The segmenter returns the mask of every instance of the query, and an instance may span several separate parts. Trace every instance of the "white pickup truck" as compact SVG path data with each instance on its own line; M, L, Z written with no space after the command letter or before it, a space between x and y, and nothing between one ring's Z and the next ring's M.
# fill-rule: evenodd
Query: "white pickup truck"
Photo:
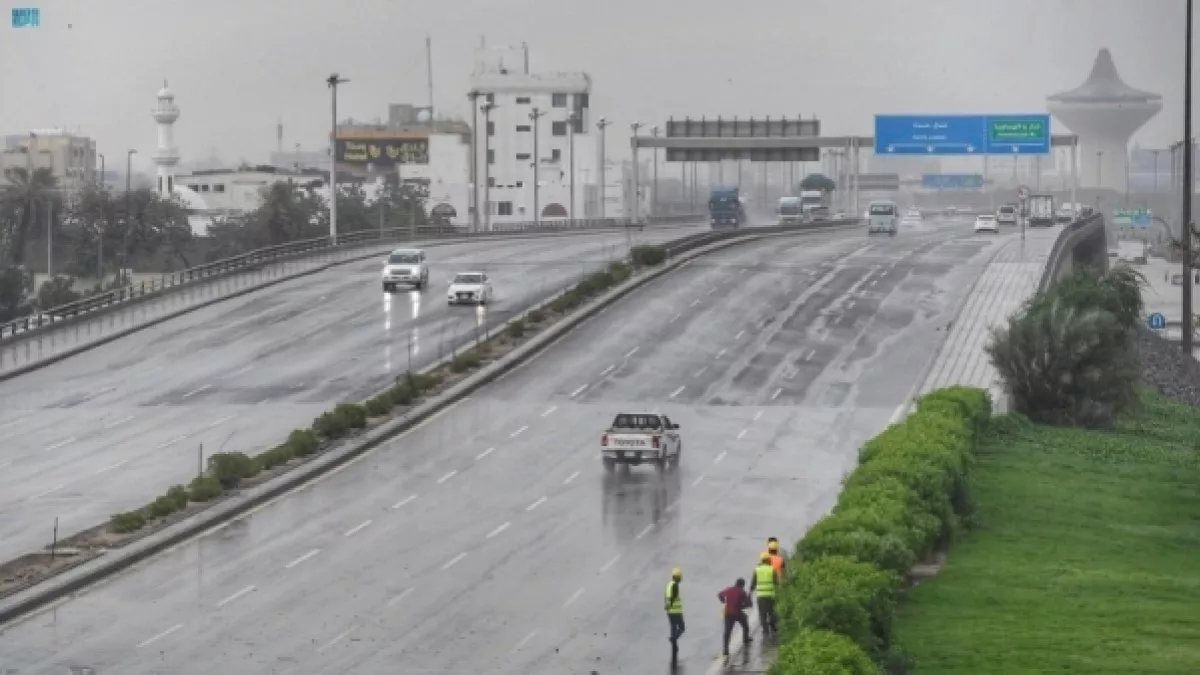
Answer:
M618 413L609 428L602 434L600 443L603 463L606 471L612 472L619 463L629 466L652 462L659 471L665 470L669 463L678 462L682 448L678 424L672 423L667 416L654 413Z

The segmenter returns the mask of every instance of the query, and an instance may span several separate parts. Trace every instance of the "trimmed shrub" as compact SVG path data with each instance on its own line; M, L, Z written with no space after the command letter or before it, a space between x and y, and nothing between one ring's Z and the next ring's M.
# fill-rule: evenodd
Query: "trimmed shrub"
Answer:
M147 521L145 514L141 511L131 511L114 514L110 517L109 528L111 532L120 534L129 533L139 530L146 525Z
M158 497L145 508L147 516L152 519L163 518L179 510L173 501L164 495Z
M389 395L385 393L367 400L365 406L368 415L372 417L379 417L390 413L393 405L392 400Z
M421 393L435 388L441 384L442 380L440 375L433 373L408 373L404 376L414 392Z
M294 455L291 447L288 443L284 443L261 453L255 457L262 470L266 471L278 466L283 465L290 461Z
M612 277L607 271L588 274L581 282L577 284L575 289L581 296L589 296L596 295L606 290L613 285L614 281Z
M287 457L284 461L290 460L293 456L298 457L305 457L314 454L319 448L319 440L316 434L312 430L302 429L296 429L290 433L284 447L286 447L288 451L281 453Z
M535 324L540 323L545 320L545 313L541 310L534 309L528 313L527 318L528 323Z
M336 439L345 435L349 430L349 426L344 418L333 411L329 411L322 414L315 419L312 428L315 433L324 438L331 439Z
M661 264L666 258L666 251L665 247L661 245L644 244L632 247L629 253L633 264L637 266L651 266Z
M394 386L389 389L387 393L393 405L398 406L403 406L411 404L416 399L416 394L411 386L405 381L399 381Z
M223 489L231 489L237 486L242 480L251 478L258 473L260 467L252 458L241 452L230 452L228 453L217 453L210 456L207 462L208 470L220 483Z
M612 279L614 285L625 281L631 276L632 270L630 266L624 263L618 262L612 262L608 268L608 272Z
M368 416L367 410L363 405L355 403L340 403L335 407L333 412L342 418L349 429L360 429L365 428L367 422Z
M903 538L895 534L879 535L871 532L843 527L835 516L828 516L816 524L796 546L797 556L807 560L825 556L846 556L901 576L905 575L917 561L916 555L908 546Z
M516 319L509 324L506 329L506 332L509 337L515 339L521 339L525 334L526 330L526 326L524 321L520 319Z
M568 312L581 304L582 298L577 291L573 290L564 293L553 300L550 304L552 310L559 313L564 313Z
M842 556L829 556L801 563L789 574L787 583L781 586L779 602L781 629L795 631L806 628L834 631L851 638L860 648L871 654L880 654L888 648L892 635L892 623L896 602L897 578L873 565Z
M190 501L197 502L206 502L216 498L223 494L222 486L220 482L215 476L209 475L204 475L196 477L189 485L188 492Z
M780 646L776 663L768 671L770 675L882 675L880 668L873 663L870 657L849 638L827 630L803 629L789 636Z
M187 489L185 486L177 484L168 489L165 497L173 501L176 505L178 510L183 510L188 506L189 500Z
M463 373L478 367L482 364L480 356L474 349L464 351L454 358L451 364L451 370L456 373Z

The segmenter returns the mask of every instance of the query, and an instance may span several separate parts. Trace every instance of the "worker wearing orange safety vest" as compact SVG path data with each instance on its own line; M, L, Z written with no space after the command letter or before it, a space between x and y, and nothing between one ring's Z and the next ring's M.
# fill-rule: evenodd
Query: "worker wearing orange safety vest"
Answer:
M778 540L773 537L768 540L768 545L767 554L770 558L770 563L776 572L779 580L781 583L785 577L786 569L786 561L782 553Z

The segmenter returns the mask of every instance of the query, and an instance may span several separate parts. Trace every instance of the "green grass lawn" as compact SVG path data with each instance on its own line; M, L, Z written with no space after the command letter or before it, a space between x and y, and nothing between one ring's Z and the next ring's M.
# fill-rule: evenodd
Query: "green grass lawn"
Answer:
M1023 425L1010 419L1000 420L982 447L973 474L976 526L950 549L948 562L939 575L913 590L903 602L897 619L898 640L920 675L941 673L1008 674L1055 672L1131 674L1136 673L1200 673L1200 411L1154 396L1145 396L1143 412L1111 433Z

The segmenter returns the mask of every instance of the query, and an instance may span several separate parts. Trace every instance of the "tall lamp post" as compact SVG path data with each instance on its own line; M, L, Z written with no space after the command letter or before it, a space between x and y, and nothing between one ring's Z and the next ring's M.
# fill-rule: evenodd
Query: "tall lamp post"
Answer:
M540 111L538 107L534 107L529 115L530 120L532 121L533 141L533 206L535 227L540 225L540 203L539 199L540 181L539 127L539 119L546 114L545 111Z
M1184 156L1182 172L1183 193L1181 211L1181 230L1180 242L1183 253L1182 258L1182 318L1181 347L1186 358L1191 358L1193 354L1193 295L1191 231L1192 223L1192 199L1194 188L1192 142L1192 82L1193 0L1186 0L1185 34L1184 99Z
M570 187L569 206L570 210L569 217L572 222L578 218L575 209L575 164L574 141L576 120L581 118L579 118L576 111L572 111L568 113L569 141L569 179Z
M602 116L598 121L596 125L599 132L599 164L598 168L599 182L599 216L602 220L606 215L606 127L612 124Z
M103 185L105 181L104 180L105 172L106 174L105 163L106 161L103 153L97 153L100 161L100 173L96 181L96 185Z
M471 148L470 181L472 194L470 199L471 219L471 228L473 232L479 232L479 212L478 149L478 117L479 107L477 102L481 94L477 91L472 91L467 94L472 106L472 133Z
M491 232L491 211L490 196L491 178L490 174L491 156L492 152L490 147L491 129L490 113L498 106L493 103L486 103L482 108L485 118L485 148L484 171L484 206L485 212L484 229Z
M652 197L650 213L651 218L657 215L659 209L658 180L658 159L659 151L657 145L653 148L652 155ZM652 137L657 138L660 131L658 126L654 124L651 128ZM741 163L739 160L739 176Z
M326 83L331 93L331 117L330 150L330 224L329 235L332 243L336 245L337 241L337 179L336 175L337 163L336 145L337 141L337 96L338 86L350 80L340 77L336 72L326 78Z
M630 124L631 132L632 180L631 199L631 207L629 211L631 215L631 223L637 223L640 216L640 185L637 136L639 129L645 126L641 123L636 121Z

